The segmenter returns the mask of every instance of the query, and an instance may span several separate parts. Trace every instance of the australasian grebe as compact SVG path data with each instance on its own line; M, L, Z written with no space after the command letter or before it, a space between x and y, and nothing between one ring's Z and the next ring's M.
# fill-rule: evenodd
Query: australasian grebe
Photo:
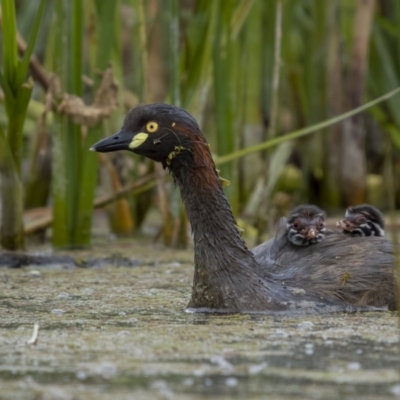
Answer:
M322 242L312 246L294 246L284 235L271 244L267 242L249 251L238 230L210 152L209 146L196 121L188 112L175 106L164 104L139 105L129 111L119 132L95 144L91 150L101 152L128 150L161 163L169 170L180 189L193 232L195 251L195 266L191 300L188 305L189 309L202 312L262 312L295 311L306 312L343 311L390 306L395 303L395 284L393 270L393 244L382 238L373 238L360 240L341 234L326 238Z

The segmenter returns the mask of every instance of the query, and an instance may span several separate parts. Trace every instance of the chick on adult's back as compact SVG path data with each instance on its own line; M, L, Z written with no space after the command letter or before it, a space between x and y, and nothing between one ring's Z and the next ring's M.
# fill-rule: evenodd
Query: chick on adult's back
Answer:
M354 237L369 236L376 236L383 237L385 233L384 230L384 220L380 211L376 208L368 204L364 204L347 208L345 214L345 218L337 222L337 226L341 227L344 233Z

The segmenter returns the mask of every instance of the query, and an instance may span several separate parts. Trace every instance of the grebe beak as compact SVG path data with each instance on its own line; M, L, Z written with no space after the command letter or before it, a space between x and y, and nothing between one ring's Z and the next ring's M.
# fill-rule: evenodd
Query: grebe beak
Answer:
M91 147L89 151L104 152L110 152L120 150L129 150L134 148L141 144L145 139L143 141L142 133L138 133L137 135L133 135L132 133L121 130L120 131L109 137L103 139L98 142Z

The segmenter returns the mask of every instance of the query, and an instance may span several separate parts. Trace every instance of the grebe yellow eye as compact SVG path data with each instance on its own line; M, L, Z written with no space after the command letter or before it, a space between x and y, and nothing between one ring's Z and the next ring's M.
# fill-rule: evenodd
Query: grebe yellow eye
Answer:
M146 129L149 133L153 133L157 131L158 129L158 123L154 121L151 121L146 124Z

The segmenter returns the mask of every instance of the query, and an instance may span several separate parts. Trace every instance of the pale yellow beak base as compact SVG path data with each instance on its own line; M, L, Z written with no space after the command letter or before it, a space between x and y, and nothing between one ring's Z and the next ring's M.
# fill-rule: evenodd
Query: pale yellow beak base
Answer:
M131 149L137 148L138 147L148 138L148 134L146 133L141 132L141 133L136 134L133 139L130 143L128 147Z

